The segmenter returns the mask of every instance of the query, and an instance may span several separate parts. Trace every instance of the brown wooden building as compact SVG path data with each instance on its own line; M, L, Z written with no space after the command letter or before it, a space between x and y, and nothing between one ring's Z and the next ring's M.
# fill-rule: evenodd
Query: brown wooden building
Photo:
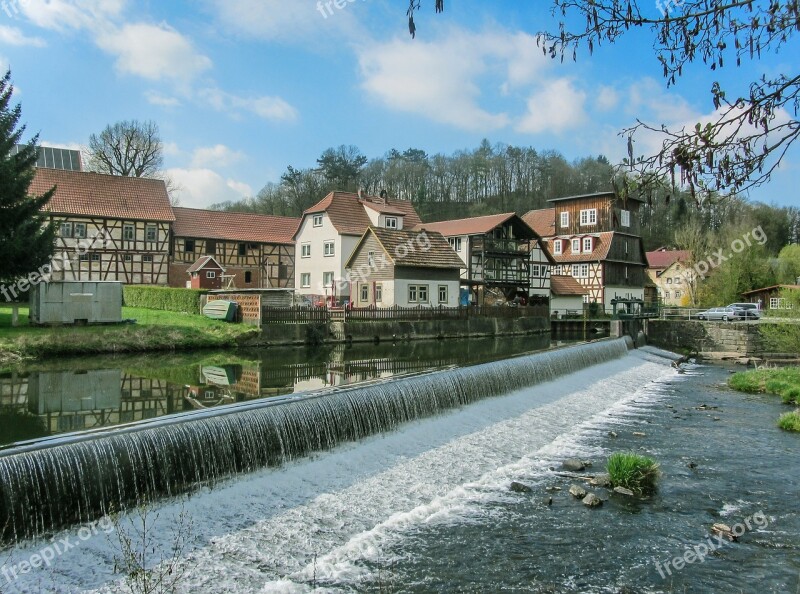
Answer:
M631 197L624 203L611 191L552 199L553 208L531 211L522 217L546 241L548 250L556 262L553 274L569 274L590 291L585 298L587 302L595 302L610 308L612 299L644 299L647 263L640 235L638 212L641 201Z
M168 281L170 226L174 218L165 184L162 180L115 176L71 170L37 168L29 192L38 196L56 186L55 195L45 208L56 225L57 233L51 280L118 281L128 284L166 285Z
M197 289L218 290L222 288L223 284L223 277L225 274L225 270L216 260L213 256L201 256L193 265L188 268L187 272L190 278L189 283L190 288Z
M293 237L299 227L300 219L294 218L174 207L175 218L172 241L172 259L169 268L169 285L176 287L184 287L189 279L187 271L201 256L213 256L216 262L225 269L222 288L290 288L294 287L295 265L295 250Z

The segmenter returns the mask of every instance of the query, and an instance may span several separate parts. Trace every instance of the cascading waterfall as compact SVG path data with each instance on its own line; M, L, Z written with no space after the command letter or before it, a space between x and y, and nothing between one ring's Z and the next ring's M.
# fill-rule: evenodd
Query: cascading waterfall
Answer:
M316 451L324 450L383 431L390 431L409 421L424 418L486 398L496 396L543 382L626 355L630 343L621 339L576 346L500 361L295 398L222 408L200 415L191 413L116 429L44 441L0 452L0 525L5 539L23 539L101 516L111 510L174 495L241 473L281 464Z

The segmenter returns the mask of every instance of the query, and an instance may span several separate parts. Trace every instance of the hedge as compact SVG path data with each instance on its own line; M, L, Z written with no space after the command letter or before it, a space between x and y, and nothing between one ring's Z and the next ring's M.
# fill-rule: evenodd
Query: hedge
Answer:
M123 301L126 306L195 314L201 314L201 296L208 292L203 290L144 286L127 286L123 286Z

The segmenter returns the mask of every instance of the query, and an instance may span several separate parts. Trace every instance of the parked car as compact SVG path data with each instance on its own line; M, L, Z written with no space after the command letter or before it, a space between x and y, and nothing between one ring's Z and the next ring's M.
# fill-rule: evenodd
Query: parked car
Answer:
M738 319L742 319L742 310L730 307L715 307L717 308L712 308L697 314L698 319L703 320L712 320L733 321Z
M730 307L746 311L746 315L742 316L743 318L748 319L760 319L761 315L761 310L759 310L758 305L754 303L732 303L725 307Z

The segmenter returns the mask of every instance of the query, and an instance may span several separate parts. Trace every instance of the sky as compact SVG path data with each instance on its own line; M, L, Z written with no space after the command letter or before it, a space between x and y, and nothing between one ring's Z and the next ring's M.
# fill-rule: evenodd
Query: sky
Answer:
M709 90L716 79L733 95L747 92L747 84L764 74L797 73L800 52L788 50L713 73L701 63L689 69L675 86L667 89L647 31L635 32L610 45L578 54L577 62L550 60L536 45L536 32L558 28L547 1L446 0L444 14L434 14L433 0L423 0L414 40L408 35L405 0L337 0L283 0L0 0L0 67L9 67L29 134L40 133L40 144L74 148L87 145L89 136L122 119L154 120L161 130L166 171L180 188L181 205L199 207L256 194L267 182L277 182L288 166L312 168L325 148L353 144L371 159L393 149L421 148L431 155L475 148L483 140L560 151L569 160L602 154L618 162L627 148L618 132L638 119L655 124L693 124L714 112ZM800 147L793 148L771 183L752 192L750 199L783 205L798 205L797 182L800 177ZM637 153L656 146L652 136L637 140Z

